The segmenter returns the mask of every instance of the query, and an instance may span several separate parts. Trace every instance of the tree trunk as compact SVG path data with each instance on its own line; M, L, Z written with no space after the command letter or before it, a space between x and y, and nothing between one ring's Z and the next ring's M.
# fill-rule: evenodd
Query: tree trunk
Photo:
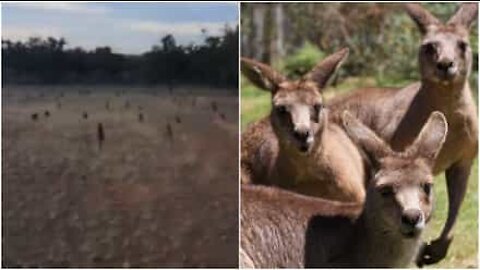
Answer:
M284 15L283 4L275 4L275 13L276 35L276 51L277 57L281 58L285 56L285 50L284 45L285 41L284 36Z
M256 5L252 5L253 9L252 12L253 18L252 23L253 21L253 41L252 39L253 49L252 56L256 59L262 60L264 58L265 50L264 48L265 22L266 7L262 4L258 4Z

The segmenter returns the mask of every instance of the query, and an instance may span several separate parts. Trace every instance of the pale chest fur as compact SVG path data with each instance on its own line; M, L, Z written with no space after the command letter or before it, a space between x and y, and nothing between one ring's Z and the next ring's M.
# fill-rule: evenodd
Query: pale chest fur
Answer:
M364 181L365 177L362 158L355 146L341 128L335 125L329 125L319 137L316 144L309 154L301 153L276 137L268 118L264 118L249 127L242 137L242 155L241 159L242 173L242 183L248 183L272 185L296 191L303 194L345 201L361 201L365 198ZM249 174L248 180L244 175Z
M435 168L433 172L438 173L445 170L454 163L462 160L474 158L477 152L478 139L478 128L477 123L478 119L475 113L475 106L462 108L447 116L447 121L449 125L449 131L447 135L447 138L437 159Z
M434 173L437 174L447 169L454 164L466 160L470 160L474 158L477 152L478 136L478 119L476 113L476 108L469 89L464 88L458 98L454 99L437 100L436 104L430 94L419 90L419 85L415 84L399 91L387 101L392 103L382 111L383 115L389 117L382 117L379 125L376 129L392 146L396 150L401 150L412 143L420 131L429 115L434 111L439 111L443 113L447 119L448 127L448 131L446 140L438 157L437 158ZM389 109L390 107L398 109Z
M272 177L273 181L278 181L275 184L304 194L331 199L346 201L363 201L365 195L364 186L365 176L362 158L356 147L344 133L340 128L330 128L325 132L328 132L321 143L307 155L300 155L292 153L280 153L274 167Z

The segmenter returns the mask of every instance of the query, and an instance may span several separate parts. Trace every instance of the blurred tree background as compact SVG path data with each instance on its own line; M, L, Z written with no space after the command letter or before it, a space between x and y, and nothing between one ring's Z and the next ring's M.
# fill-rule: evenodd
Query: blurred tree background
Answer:
M407 82L419 79L417 53L420 41L420 34L414 23L399 4L359 3L317 3L261 4L241 3L241 22L242 26L241 37L242 56L254 58L264 62L272 64L289 75L294 77L307 71L319 59L330 53L343 47L350 47L350 56L344 64L339 73L340 78L355 77L367 77L376 85L403 85ZM445 22L454 12L459 4L453 3L424 3L424 7ZM474 55L472 85L477 80L478 39L477 26L473 25L471 33L471 45Z
M166 84L170 86L185 84L207 85L217 87L238 87L238 27L232 29L226 26L222 36L209 36L204 32L205 38L203 44L177 45L173 35L166 35L159 40L159 44L153 45L150 50L140 55L126 55L113 52L109 46L99 47L92 50L86 50L80 47L66 49L67 41L63 38L49 37L45 39L33 37L24 42L20 41L2 40L2 84L145 84L149 85Z

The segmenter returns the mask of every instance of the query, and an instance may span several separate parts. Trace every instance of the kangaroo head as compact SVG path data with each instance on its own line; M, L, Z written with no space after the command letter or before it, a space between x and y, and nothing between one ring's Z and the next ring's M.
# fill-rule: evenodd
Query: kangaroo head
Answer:
M434 162L445 140L447 132L447 121L441 112L432 113L414 142L403 152L395 152L381 139L367 127L345 111L343 118L343 124L348 134L356 144L371 157L374 169L372 174L374 178L370 180L367 190L366 209L365 214L369 215L368 220L373 219L375 223L380 225L383 234L390 233L397 234L405 238L413 238L419 236L431 215L433 204L433 192L432 188L434 177L432 173Z
M421 6L418 4L407 4L406 7L407 12L416 23L422 34L422 40L419 55L419 59L422 79L434 83L448 84L465 82L470 73L472 62L472 52L469 44L469 29L477 17L478 6L476 2L467 4L462 4L453 16L444 24Z
M271 121L274 129L281 142L293 146L301 152L306 153L312 149L316 139L323 129L326 124L327 118L327 113L324 107L324 103L321 92L330 78L348 55L348 49L343 49L329 56L319 63L308 73L299 80L289 80L269 66L250 59L242 58L242 72L254 84L261 89L271 92L272 96L272 102Z

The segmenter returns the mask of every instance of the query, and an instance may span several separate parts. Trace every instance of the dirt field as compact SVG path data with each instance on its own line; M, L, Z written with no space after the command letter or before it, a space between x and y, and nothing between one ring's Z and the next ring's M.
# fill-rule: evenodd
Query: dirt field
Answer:
M183 267L237 267L238 253L238 102L236 90L216 91L205 89L176 88L171 96L166 89L71 87L7 87L3 87L2 194L2 230L3 266L44 267ZM105 139L100 146L97 136L99 122L103 126Z

